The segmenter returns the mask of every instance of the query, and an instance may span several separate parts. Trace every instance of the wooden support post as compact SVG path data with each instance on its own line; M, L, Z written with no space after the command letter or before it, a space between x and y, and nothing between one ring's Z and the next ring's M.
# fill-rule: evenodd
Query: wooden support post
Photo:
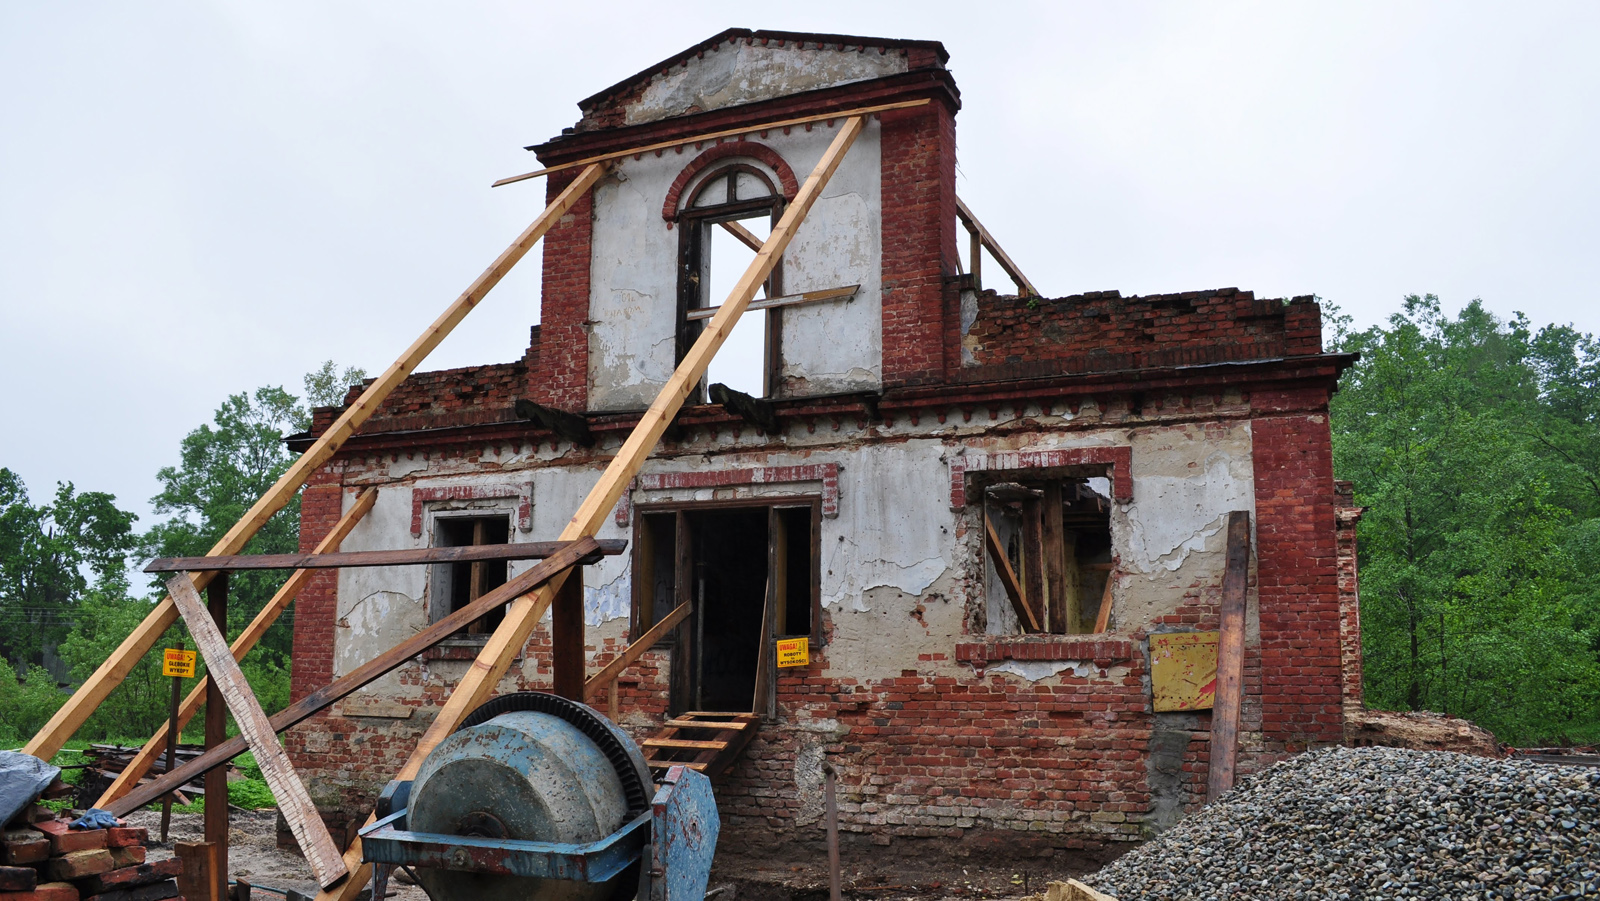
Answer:
M182 676L173 676L169 717L166 732L166 752L165 771L169 773L174 768L179 740L179 717L182 692ZM160 827L160 840L164 842L168 841L173 795L167 794L162 799L162 815ZM184 650L183 644L180 639L178 650Z
M1022 562L1025 600L1036 621L1042 624L1044 632L1060 632L1060 626L1048 619L1047 591L1045 577L1043 519L1043 504L1040 498L1024 497L1021 502L1023 537Z
M1220 612L1216 689L1213 709L1207 787L1207 802L1213 801L1232 788L1234 781L1242 692L1243 653L1250 544L1250 514L1244 510L1229 513L1226 563Z
M559 696L578 701L584 701L585 659L583 567L576 567L564 582L552 605L552 654L553 692Z
M1064 527L1062 491L1060 481L1052 481L1045 484L1042 505L1042 545L1047 597L1042 599L1046 607L1047 629L1057 633L1077 633L1081 631L1079 624L1075 571L1068 568L1067 548L1070 539Z
M1108 571L1095 624L1094 632L1098 634L1104 632L1108 629L1113 597L1113 590L1116 574L1115 569Z
M229 814L227 783L227 767L218 767L205 775L204 838L208 845L209 893L210 901L226 901L228 862ZM216 631L225 635L227 616L228 574L222 572L207 585L207 601L205 609L200 609L198 596L194 597L195 621L189 624L193 635L208 614ZM226 740L227 707L216 679L206 678L205 748L210 749ZM193 594L193 586L181 575L176 577ZM200 638L195 634L196 644L200 648ZM207 658L207 671L212 665Z
M269 723L274 733L286 730L412 659L427 649L462 630L466 625L543 583L554 575L574 565L598 549L600 545L591 537L572 542L565 548L477 600L470 603L360 666L335 682L315 691L271 717ZM248 743L241 737L235 737L181 766L174 772L135 788L105 808L116 816L124 816L193 778L245 751Z
M294 599L313 575L311 571L302 569L294 572L232 644L231 652L235 660L242 660ZM147 742L93 805L104 810L132 789L149 771L159 753L162 731L157 731ZM378 488L368 488L361 493L354 504L315 548L314 553L324 554L337 550L344 539L372 508L378 495ZM202 679L184 700L178 711L176 724L169 720L167 731L181 733L203 704L209 684L209 679ZM176 762L169 758L167 772L171 771Z
M206 614L187 574L177 574L166 583L169 591L187 624L201 656L205 659L213 688L208 693L207 746L214 749L225 739L223 710L230 710L260 769L320 886L328 887L348 874L338 849L277 738L272 727L238 665L229 652L223 632ZM221 845L221 898L226 896L228 817L226 767L220 765L207 774L206 805L206 841ZM225 625L227 574L221 574L211 582L211 616Z
M383 401L426 357L560 218L594 186L606 169L598 164L585 168L503 253L359 396L213 547L207 556L236 555L268 520L294 498L305 481L337 452L344 442L377 410ZM49 761L178 617L171 597L163 599L25 746L25 752ZM194 587L204 588L212 574L198 571Z
M974 291L982 292L981 275L982 249L982 240L978 231L969 224L968 228L969 234L969 249L970 271Z
M600 528L696 384L703 378L710 362L777 263L800 225L864 126L864 118L857 116L843 120L834 138L717 314L711 319L572 517L559 537L566 541L591 536ZM492 692L544 614L567 574L561 573L533 592L514 601L502 622L435 717L396 778L413 779L429 753L461 723ZM367 875L358 837L346 852L346 861L356 875L338 891L318 894L317 901L352 901Z

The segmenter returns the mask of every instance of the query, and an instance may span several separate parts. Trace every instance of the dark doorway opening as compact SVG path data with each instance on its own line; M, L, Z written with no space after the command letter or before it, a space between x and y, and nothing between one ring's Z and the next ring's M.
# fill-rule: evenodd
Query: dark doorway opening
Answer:
M695 611L691 618L695 633L694 709L716 711L748 711L753 709L762 642L762 623L768 589L768 511L764 508L732 509L690 513L696 584Z

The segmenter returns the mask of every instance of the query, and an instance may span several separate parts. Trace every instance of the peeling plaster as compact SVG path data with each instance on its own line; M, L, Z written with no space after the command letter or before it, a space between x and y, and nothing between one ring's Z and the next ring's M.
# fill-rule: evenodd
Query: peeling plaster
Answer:
M1135 436L1131 471L1136 502L1122 506L1129 529L1122 561L1123 569L1149 574L1159 569L1175 573L1192 553L1202 550L1208 539L1226 527L1226 513L1235 510L1254 510L1253 467L1248 423L1241 423L1227 434L1194 426L1146 430Z
M868 610L868 591L888 587L913 596L924 594L950 567L949 555L955 523L952 512L936 503L942 497L936 488L941 474L948 478L941 443L926 440L895 445L862 447L849 454L840 474L840 516L824 523L822 538L822 602L825 607L839 607L859 611Z
M1033 683L1070 670L1073 676L1084 678L1095 676L1104 677L1105 673L1092 662L1060 661L1020 661L1008 660L985 668L986 674L1003 673L1021 677Z
M671 69L667 74L655 76L637 101L627 106L624 113L628 125L651 122L695 111L707 111L906 72L909 64L903 50L891 53L767 47L740 43L734 46L720 45Z

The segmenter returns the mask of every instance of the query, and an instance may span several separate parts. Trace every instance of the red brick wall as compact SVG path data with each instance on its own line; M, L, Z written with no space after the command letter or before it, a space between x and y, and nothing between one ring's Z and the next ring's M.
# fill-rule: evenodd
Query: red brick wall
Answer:
M953 299L945 290L945 277L956 273L955 142L954 113L942 103L936 102L924 107L883 113L881 123L882 257L881 261L883 372L885 388L935 383L945 380L947 337L958 321L952 314Z
M1253 407L1262 412L1252 419L1260 621L1263 740L1295 750L1308 743L1339 742L1343 731L1339 592L1330 429L1325 413L1290 412L1272 416L1272 408L1284 410L1326 409L1326 392L1308 391L1296 395L1253 393Z
M1347 721L1364 709L1363 674L1358 578L1357 524L1363 508L1353 505L1352 483L1340 480L1336 485L1336 497L1339 503L1336 513L1340 620L1340 633L1342 649L1342 669L1343 699Z
M588 192L543 238L543 275L538 367L528 371L528 396L540 403L574 413L587 409L587 389L589 338L586 324L589 315L593 201ZM576 171L549 176L546 197L551 202L576 176Z
M1230 289L1126 298L1115 292L1100 292L1057 299L1028 299L984 293L978 297L978 316L963 338L969 355L963 363L963 380L1009 378L1265 359L1321 353L1320 310L1310 297L1288 300L1257 300L1252 292Z
M292 699L297 700L332 681L335 621L337 616L337 570L318 570L301 590L294 601L293 662L291 673ZM324 467L312 476L301 493L300 550L309 553L330 532L342 515L342 488L337 474Z

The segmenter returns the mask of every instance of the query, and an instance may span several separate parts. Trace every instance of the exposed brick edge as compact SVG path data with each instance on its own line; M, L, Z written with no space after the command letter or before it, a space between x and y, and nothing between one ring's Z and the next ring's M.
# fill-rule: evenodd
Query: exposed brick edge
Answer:
M822 516L837 517L839 493L838 478L839 468L837 463L745 468L713 471L682 471L646 474L637 477L619 499L615 514L615 522L620 528L631 525L631 495L635 489L654 490L685 488L689 489L816 481L822 482Z
M412 492L412 509L411 534L415 537L422 535L424 503L448 500L472 500L506 498L518 498L517 514L519 530L525 532L531 530L532 500L533 486L531 482L517 485L460 485L430 488L415 488Z
M1114 497L1118 502L1130 502L1134 498L1130 472L1131 446L1107 446L1043 451L959 455L951 459L950 507L959 511L967 506L966 473L983 471L1004 471L1037 468L1049 468L1093 464L1109 465Z
M1046 640L1014 639L977 642L961 642L956 645L955 658L958 662L979 665L1008 660L1045 661L1121 661L1133 659L1139 655L1137 644L1127 639L1091 640Z
M700 154L681 171L672 184L667 194L662 210L663 218L670 223L675 222L678 216L678 204L683 191L694 178L713 163L730 158L748 158L760 161L775 171L780 179L782 192L786 200L793 200L798 192L798 181L791 168L777 152L765 145L746 140L734 140L714 146Z

